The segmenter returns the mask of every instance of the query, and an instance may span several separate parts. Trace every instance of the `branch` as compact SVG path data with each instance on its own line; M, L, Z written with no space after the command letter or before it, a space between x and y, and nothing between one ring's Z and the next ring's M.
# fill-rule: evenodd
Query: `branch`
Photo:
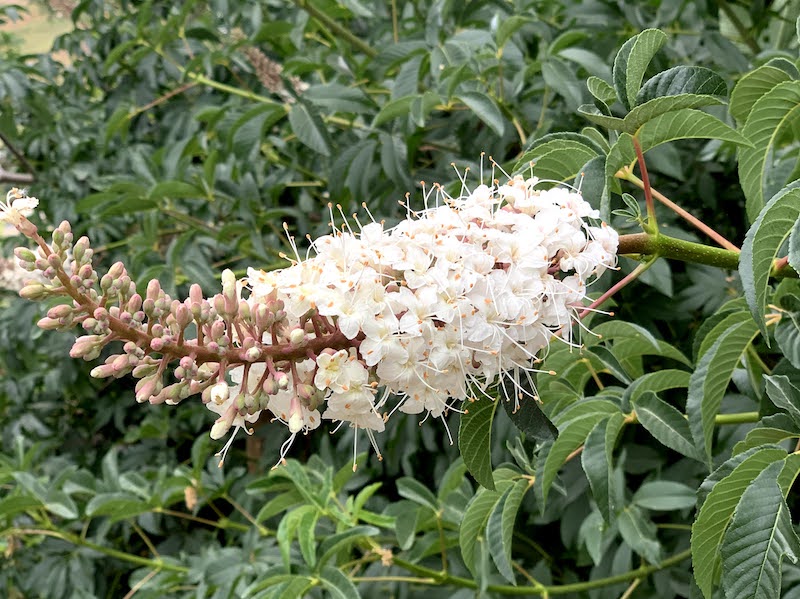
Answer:
M355 48L363 53L370 58L377 56L378 52L360 38L355 35L348 29L311 4L308 0L293 0L293 3L299 8L309 13L309 15L326 27L336 36L338 36Z
M29 173L20 173L7 171L0 166L0 182L25 185L30 184L34 182L34 175Z

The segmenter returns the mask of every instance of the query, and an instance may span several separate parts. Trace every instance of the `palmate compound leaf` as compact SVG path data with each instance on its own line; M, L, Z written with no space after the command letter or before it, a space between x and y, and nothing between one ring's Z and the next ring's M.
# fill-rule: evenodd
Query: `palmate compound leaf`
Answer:
M795 564L800 554L800 542L793 528L790 513L777 479L785 464L781 461L769 465L750 483L741 496L721 545L722 569L722 584L726 599L771 599L780 595L781 577L781 563L785 555Z
M711 464L711 448L716 416L734 370L739 363L743 354L759 332L755 321L747 320L736 324L720 335L709 349L702 355L690 380L686 408L690 428L695 443L710 467Z
M698 491L699 512L692 527L691 545L694 574L698 586L706 599L711 599L713 588L720 564L719 546L742 494L753 479L768 466L774 462L783 460L786 456L785 450L777 446L763 446L738 455L730 459L709 475Z
M635 133L643 153L664 143L680 139L717 139L743 145L751 144L746 137L718 119L698 110L686 108L660 115L644 123ZM627 133L622 133L608 154L606 162L606 183L600 209L601 217L607 219L610 209L610 191L615 175L619 169L636 161L637 156L633 142L633 136Z
M800 217L800 182L795 182L774 195L760 212L746 235L739 261L739 272L748 306L762 333L766 337L765 314L770 273L774 259Z

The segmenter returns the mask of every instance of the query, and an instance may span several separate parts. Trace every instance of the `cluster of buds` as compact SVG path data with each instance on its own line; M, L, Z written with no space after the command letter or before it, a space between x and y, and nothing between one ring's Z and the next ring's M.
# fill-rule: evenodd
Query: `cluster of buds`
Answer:
M0 215L37 243L39 250L17 249L20 266L47 279L24 287L20 295L34 300L66 295L72 302L52 308L38 326L63 331L79 324L88 333L76 340L70 355L92 361L110 341L123 341L122 353L110 356L91 372L95 377L120 377L131 373L137 379L136 398L139 402L175 404L196 393L218 417L210 432L214 440L248 425L267 413L288 427L290 435L281 452L282 460L295 438L329 420L365 431L380 457L374 433L383 431L388 417L396 411L442 417L465 401L489 395L504 376L519 382L519 375L536 371L537 356L554 339L571 344L572 325L584 308L588 283L616 264L617 233L605 225L589 224L599 216L576 191L562 187L539 190L539 179L516 177L504 184L482 185L454 199L437 186L425 194L425 209L415 213L407 205L407 218L390 230L375 220L353 227L348 223L309 243L314 254L303 257L290 235L294 256L289 267L269 272L252 269L239 281L229 270L222 273L222 293L206 299L195 284L184 301L171 299L153 279L143 298L120 262L101 277L94 271L88 239L73 240L68 222L60 224L48 245L25 216L35 204L14 190ZM536 401L536 394L517 384L520 393L510 399Z

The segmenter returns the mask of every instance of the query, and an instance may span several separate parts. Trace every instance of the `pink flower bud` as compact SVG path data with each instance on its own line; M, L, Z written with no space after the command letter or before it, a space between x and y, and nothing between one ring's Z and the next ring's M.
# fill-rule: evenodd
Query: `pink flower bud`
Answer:
M31 283L24 286L19 292L20 297L30 300L40 300L46 298L49 294L47 288L40 283Z
M161 288L160 283L157 279L153 279L149 281L147 288L146 298L150 300L155 301L159 298L161 292Z
M90 375L94 378L106 378L110 377L114 375L113 369L111 365L105 364L94 368L90 371Z
M59 328L62 326L59 320L48 317L44 317L37 322L38 327L44 330L54 330Z

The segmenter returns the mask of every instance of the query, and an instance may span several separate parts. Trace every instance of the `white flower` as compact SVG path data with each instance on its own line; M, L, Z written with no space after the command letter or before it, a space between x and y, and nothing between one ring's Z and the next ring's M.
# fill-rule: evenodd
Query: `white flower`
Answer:
M24 218L31 215L39 202L37 198L33 197L28 197L25 191L17 188L12 188L7 194L6 202L0 201L0 222L6 222L16 227L22 223Z

